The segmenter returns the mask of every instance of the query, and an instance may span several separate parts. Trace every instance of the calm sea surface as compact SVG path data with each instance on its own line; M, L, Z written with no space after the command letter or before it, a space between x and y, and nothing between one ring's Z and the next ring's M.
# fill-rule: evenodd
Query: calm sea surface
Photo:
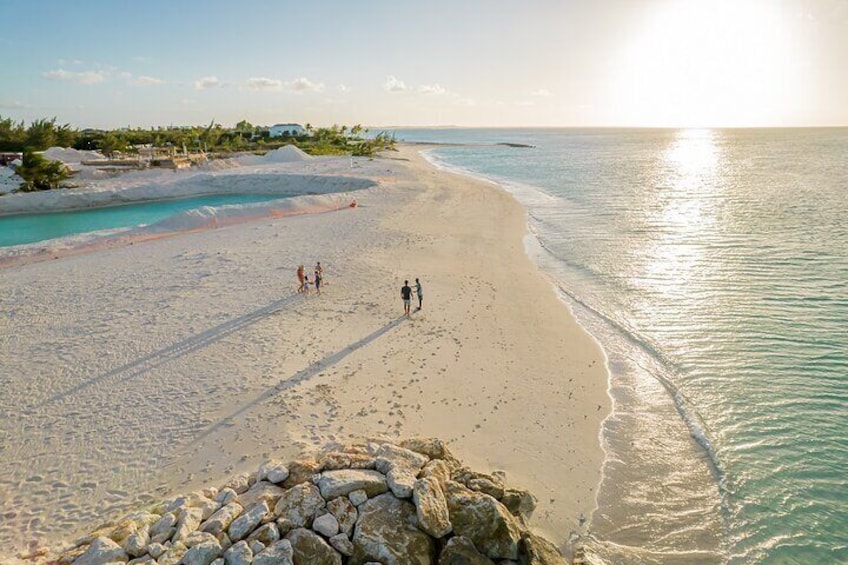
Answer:
M597 510L585 539L591 560L598 563L848 563L848 129L744 130L689 130L448 129L396 131L397 138L413 141L531 144L534 148L477 145L434 149L429 156L442 165L499 181L526 206L533 234L528 250L557 285L584 325L603 345L609 357L614 411L603 429L607 457Z

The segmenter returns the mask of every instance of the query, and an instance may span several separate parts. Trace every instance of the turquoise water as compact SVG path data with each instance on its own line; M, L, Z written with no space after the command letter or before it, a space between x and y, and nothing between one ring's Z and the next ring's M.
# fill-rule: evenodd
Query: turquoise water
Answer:
M554 279L584 325L601 341L609 357L614 412L604 425L604 445L608 452L595 515L584 539L596 563L848 563L848 239L848 176L845 165L848 129L741 130L454 130L398 130L398 139L485 143L506 141L536 145L534 149L482 146L437 149L432 156L443 164L500 181L527 207L536 242L530 250L543 269Z
M97 231L131 227L154 223L179 213L205 206L210 207L268 201L291 196L286 194L263 195L251 194L219 194L180 199L152 201L108 207L41 214L35 214L0 216L0 247L26 244L61 237Z

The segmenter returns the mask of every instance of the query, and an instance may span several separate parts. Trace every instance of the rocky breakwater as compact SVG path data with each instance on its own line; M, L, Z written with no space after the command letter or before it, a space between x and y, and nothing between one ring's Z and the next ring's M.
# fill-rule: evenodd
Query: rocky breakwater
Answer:
M503 474L483 474L464 467L439 439L409 439L395 444L376 441L343 447L291 462L267 461L254 473L237 475L220 488L208 488L162 502L146 511L136 512L75 542L50 561L58 565L101 565L117 563L132 565L314 565L415 564L463 565L505 564L566 564L556 546L531 532L527 524L536 500L529 492L505 487Z

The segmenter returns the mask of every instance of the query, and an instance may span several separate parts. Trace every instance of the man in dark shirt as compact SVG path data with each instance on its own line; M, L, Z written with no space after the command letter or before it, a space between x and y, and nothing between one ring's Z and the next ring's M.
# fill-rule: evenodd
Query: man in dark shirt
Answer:
M408 283L408 280L404 280L404 285L401 289L401 295L404 305L404 311L406 316L409 317L410 315L411 300L412 290Z

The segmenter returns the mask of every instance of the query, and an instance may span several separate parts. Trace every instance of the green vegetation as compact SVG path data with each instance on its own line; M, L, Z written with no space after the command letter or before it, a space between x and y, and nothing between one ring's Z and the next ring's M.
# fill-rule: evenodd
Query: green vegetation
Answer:
M76 130L68 124L60 125L55 118L34 120L30 125L0 116L0 152L24 152L23 165L16 170L24 180L21 191L45 190L57 187L71 175L62 163L48 161L38 153L54 146L69 147L80 150L98 150L108 157L137 154L142 147L170 149L177 153L190 152L204 152L213 158L224 158L235 152L247 152L262 153L291 144L312 155L341 155L370 156L381 150L394 148L394 138L384 132L374 136L368 136L368 130L359 125L351 127L334 125L326 128L314 128L310 123L305 126L306 134L297 136L286 135L274 138L269 137L269 129L253 125L244 119L231 128L227 128L213 121L207 126L169 127L122 129L109 131L92 129Z
M58 188L60 183L68 178L70 174L67 168L63 163L56 161L50 161L46 159L41 155L30 150L26 150L23 155L22 164L16 170L17 174L23 178L24 182L19 190L24 192L28 192L53 189Z
M71 147L82 150L99 150L108 156L118 153L137 153L139 146L174 147L179 153L184 150L192 152L203 151L223 156L229 153L242 151L261 152L292 144L313 155L372 155L376 152L393 147L394 139L385 133L368 137L368 130L359 125L351 127L335 125L324 128L314 128L309 124L305 125L306 135L270 138L268 128L255 126L243 119L230 129L213 121L206 126L139 128L132 129L128 128L108 131L91 129L81 130L72 129L68 124L62 125L57 124L56 118L35 120L29 125L0 117L0 151L42 151L52 146Z

